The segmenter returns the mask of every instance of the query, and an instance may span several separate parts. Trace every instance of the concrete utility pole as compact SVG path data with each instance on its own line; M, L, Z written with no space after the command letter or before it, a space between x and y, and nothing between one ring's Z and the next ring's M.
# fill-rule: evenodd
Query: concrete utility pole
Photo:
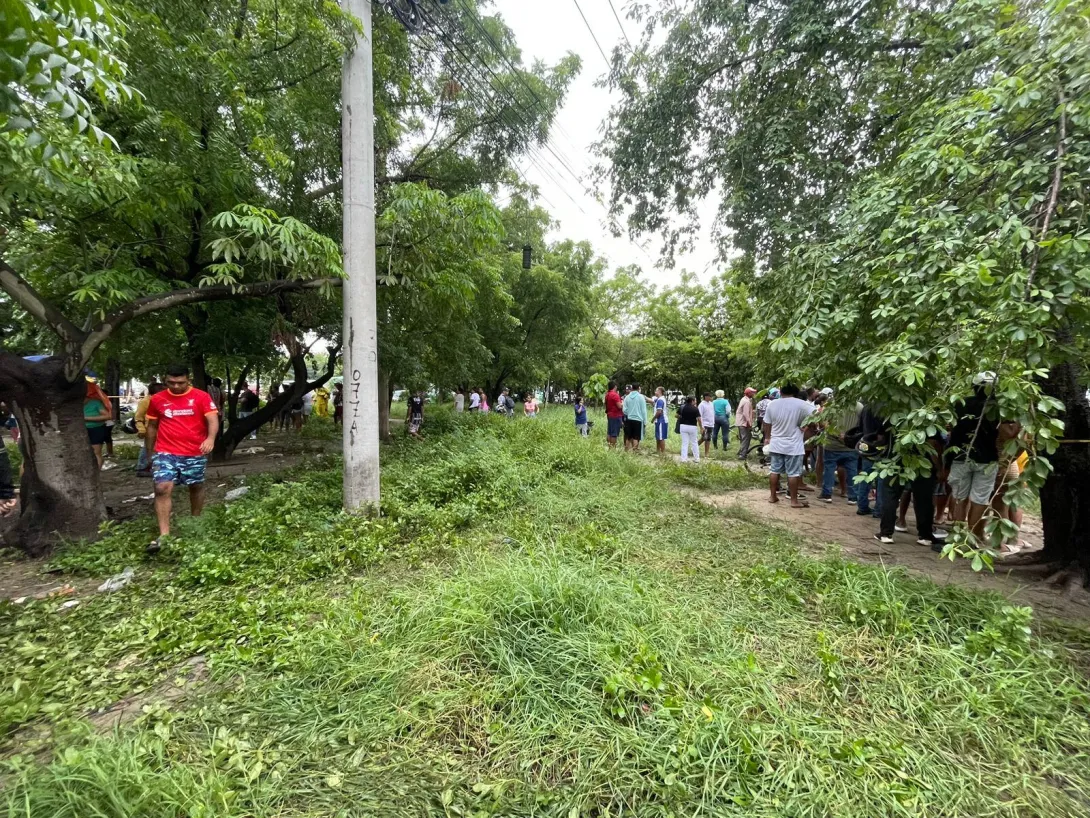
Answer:
M344 327L343 345L344 395L343 453L344 457L343 491L345 508L350 511L377 511L380 497L378 364L376 287L374 134L371 0L342 0L343 8L361 21L362 28L353 50L345 59L342 77L343 239L344 268L347 278L343 287Z

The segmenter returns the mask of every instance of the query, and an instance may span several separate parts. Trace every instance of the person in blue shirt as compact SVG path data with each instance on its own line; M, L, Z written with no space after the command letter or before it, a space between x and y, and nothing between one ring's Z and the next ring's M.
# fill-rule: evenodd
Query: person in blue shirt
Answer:
M660 455L665 453L669 427L667 411L667 401L662 387L658 387L655 392L655 396L652 402L654 427L657 450Z
M574 406L575 418L575 424L581 435L585 437L589 436L589 429L587 417L587 410L582 397L576 397Z
M723 436L723 448L725 452L730 444L730 438L732 407L730 401L726 399L724 390L717 390L715 394L716 398L713 402L714 414L714 427L712 441L714 448L719 449L719 436L721 431Z

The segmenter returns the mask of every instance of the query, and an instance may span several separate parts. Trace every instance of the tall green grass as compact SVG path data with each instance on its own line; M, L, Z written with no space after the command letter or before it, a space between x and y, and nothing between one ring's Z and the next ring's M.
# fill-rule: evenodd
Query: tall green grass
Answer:
M249 497L185 529L167 566L140 587L62 615L51 602L20 611L0 607L0 648L4 648L3 691L20 677L23 709L6 693L9 753L24 745L30 726L51 726L50 759L10 758L1 802L11 816L621 816L1059 816L1084 814L1090 784L1090 686L1085 678L1090 636L1069 626L1060 641L1035 632L1032 613L993 596L945 588L882 569L801 556L788 536L713 512L677 490L691 473L579 439L559 411L535 422L439 416L426 442L402 441L384 453L385 520L365 524L339 514L338 474L312 466L285 478L257 483ZM174 709L151 705L138 722L102 737L81 728L78 713L198 652L208 656L212 678ZM61 565L88 570L111 564L101 545L62 556ZM139 524L114 531L105 541L131 558L142 541Z

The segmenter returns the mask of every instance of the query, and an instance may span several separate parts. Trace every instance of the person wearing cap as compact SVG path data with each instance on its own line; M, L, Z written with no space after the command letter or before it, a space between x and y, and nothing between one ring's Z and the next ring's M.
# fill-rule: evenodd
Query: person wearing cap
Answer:
M966 523L978 539L982 538L984 514L993 499L999 467L999 436L1000 426L994 394L996 376L994 372L986 371L976 375L973 381L973 393L965 401L949 437L948 446L953 452L948 481L956 504L954 520Z
M714 425L712 441L714 448L719 449L719 438L721 431L723 438L723 450L726 451L730 442L732 408L729 400L725 398L725 391L721 389L715 392L715 398L713 402L714 416Z
M701 416L702 436L702 440L705 457L709 457L715 426L715 410L711 393L703 393L703 398L698 407Z
M738 456L740 460L746 460L750 451L754 416L754 409L753 398L756 393L755 388L747 387L737 409L735 417L735 423L739 431L739 445Z

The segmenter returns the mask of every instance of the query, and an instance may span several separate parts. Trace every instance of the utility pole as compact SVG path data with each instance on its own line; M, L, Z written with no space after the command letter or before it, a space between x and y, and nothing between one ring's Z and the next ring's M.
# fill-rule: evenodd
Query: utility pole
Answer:
M344 505L347 510L377 512L380 496L378 360L377 338L374 133L371 0L342 0L343 8L361 22L362 28L352 51L344 60L342 80L343 250L346 279L343 288L344 324L343 334L344 408L343 439L344 472L343 483Z

